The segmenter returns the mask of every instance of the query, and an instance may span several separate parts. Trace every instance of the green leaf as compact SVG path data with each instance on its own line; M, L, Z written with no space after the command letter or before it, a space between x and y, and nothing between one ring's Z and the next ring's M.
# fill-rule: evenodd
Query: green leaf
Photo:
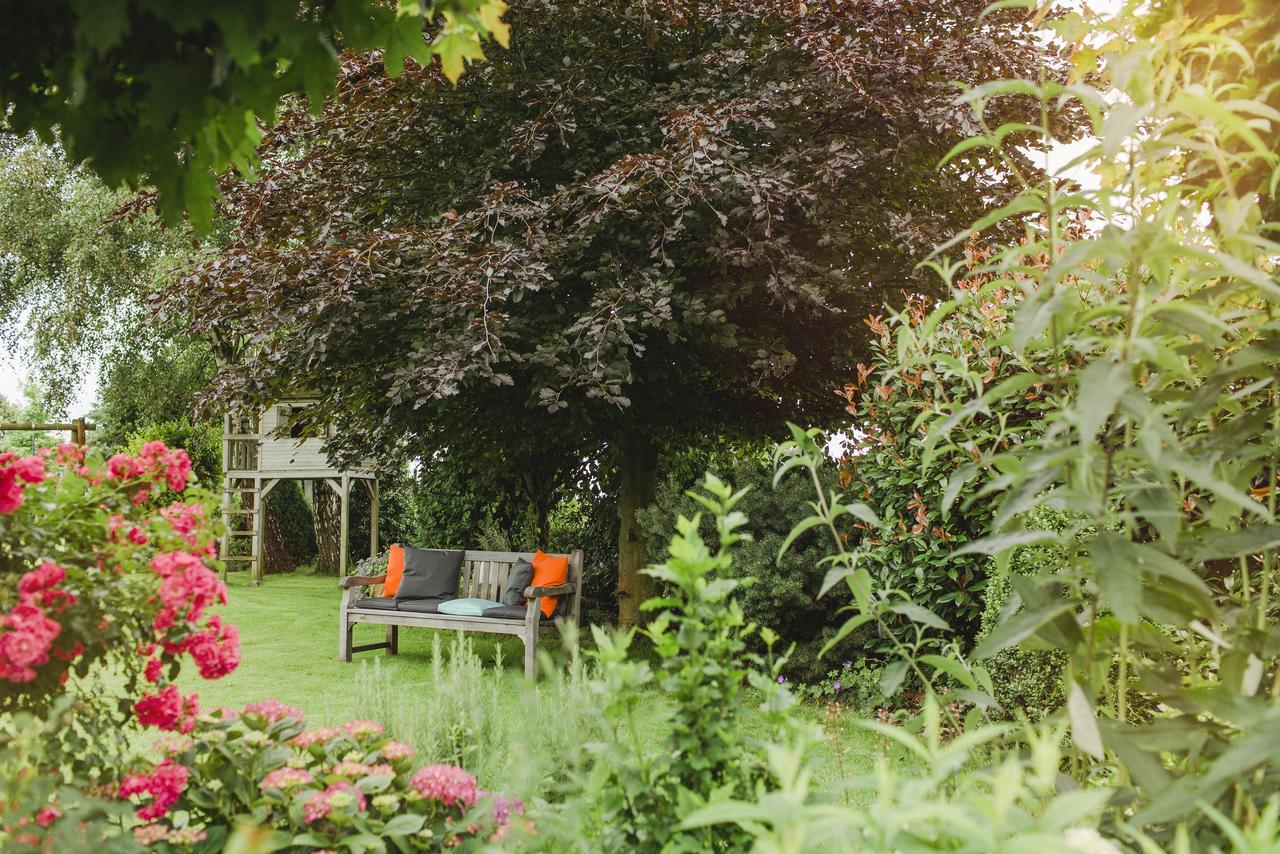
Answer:
M1059 540L1058 535L1051 531L1037 530L1022 530L986 537L967 543L952 554L956 556L972 553L993 555L1011 548L1042 543L1055 543Z
M905 616L914 621L944 631L950 631L951 627L946 621L924 606L913 603L898 603L889 606L887 610Z
M1087 754L1101 762L1105 757L1101 734L1091 703L1078 683L1072 681L1067 703L1068 713L1071 724L1071 734L1073 743Z
M879 680L879 687L882 694L886 699L891 698L896 694L903 682L907 672L907 662L900 660L896 660L886 665Z
M410 813L405 813L394 816L383 828L383 833L390 836L405 836L413 834L421 830L425 822L425 816Z
M851 633L872 620L875 616L864 612L848 619L828 642L824 644L819 653L819 658L823 657Z
M1134 561L1133 556L1123 545L1127 541L1115 535L1105 534L1090 542L1090 549L1096 569L1096 580L1100 590L1102 603L1113 611L1116 617L1124 623L1132 624L1137 622L1141 616L1143 603L1143 574L1141 566Z
M988 658L1001 650L1014 645L1031 636L1040 628L1061 616L1071 612L1074 606L1069 601L1059 603L1049 603L1020 611L1008 620L1000 623L973 650L972 657L977 660Z
M795 525L788 534L781 545L776 555L775 562L779 562L798 536L816 526L826 524L826 520L819 516L809 516Z
M1074 418L1081 443L1091 443L1099 430L1111 415L1129 385L1129 369L1127 364L1105 358L1092 361L1079 374L1077 382L1078 395L1074 408Z
M431 50L440 57L442 72L451 83L456 83L463 73L467 61L477 61L485 58L478 33L457 23L452 13L444 12L446 24L431 46Z
M1011 341L1013 348L1020 353L1025 351L1027 344L1041 336L1046 330L1062 303L1062 291L1053 288L1043 286L1033 291L1017 309Z
M1280 524L1262 524L1235 531L1210 531L1191 546L1194 562L1243 556L1280 548Z
M946 656L935 654L920 655L919 661L949 675L960 685L972 689L977 689L977 685L972 674L971 675L961 662Z

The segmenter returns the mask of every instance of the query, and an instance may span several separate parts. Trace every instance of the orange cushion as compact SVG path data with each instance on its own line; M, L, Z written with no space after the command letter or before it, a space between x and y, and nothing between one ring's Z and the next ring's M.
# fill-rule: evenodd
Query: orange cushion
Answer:
M404 570L404 562L405 556L403 547L399 545L391 545L389 551L389 556L386 574L386 579L383 585L383 596L394 597L401 582Z
M556 557L548 555L539 550L532 559L533 571L531 586L538 587L554 587L567 582L569 560L567 556ZM541 597L540 606L544 616L551 617L556 607L558 597Z

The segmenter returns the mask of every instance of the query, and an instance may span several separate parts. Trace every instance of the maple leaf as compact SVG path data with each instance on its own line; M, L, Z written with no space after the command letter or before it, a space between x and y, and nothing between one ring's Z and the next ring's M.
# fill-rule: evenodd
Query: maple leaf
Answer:
M485 58L480 42L479 34L473 29L458 22L452 13L444 12L445 26L432 45L432 51L439 56L444 75L455 85L465 69L466 60L479 60Z

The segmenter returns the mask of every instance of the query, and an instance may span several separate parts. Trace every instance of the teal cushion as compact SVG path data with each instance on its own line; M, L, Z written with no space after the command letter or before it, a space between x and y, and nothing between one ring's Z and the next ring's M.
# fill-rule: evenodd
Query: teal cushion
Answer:
M500 602L476 598L462 598L445 601L439 604L437 609L439 613L463 616L481 616L485 610L496 607L501 606Z

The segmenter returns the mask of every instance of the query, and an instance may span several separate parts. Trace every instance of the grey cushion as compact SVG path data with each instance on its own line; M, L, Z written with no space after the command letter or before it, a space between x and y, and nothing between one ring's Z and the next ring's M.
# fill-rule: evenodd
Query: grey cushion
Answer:
M392 597L367 597L356 600L355 607L366 609L373 609L396 610L397 604L396 599Z
M533 571L532 564L525 558L521 557L517 559L510 570L506 586L500 598L504 605L524 607L525 603L524 590L532 583Z
M463 557L463 550L425 550L406 547L404 573L395 597L399 601L411 599L437 599L456 596Z
M482 617L489 618L517 619L521 620L525 619L527 611L527 605L514 606L508 605L488 609L483 612ZM541 621L549 621L552 619L540 614Z
M438 607L440 603L455 598L451 596L437 598L425 599L402 600L397 603L399 611L403 612L431 614L438 613Z

